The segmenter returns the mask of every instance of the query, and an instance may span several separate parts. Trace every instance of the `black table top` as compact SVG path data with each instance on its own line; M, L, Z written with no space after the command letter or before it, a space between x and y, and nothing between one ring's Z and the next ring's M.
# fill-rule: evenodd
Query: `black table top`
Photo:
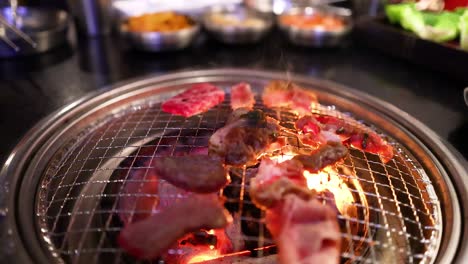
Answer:
M34 124L54 111L88 93L119 81L150 74L162 74L180 70L234 67L287 71L331 80L368 93L393 104L420 120L444 139L448 141L468 159L468 109L463 100L462 90L467 84L400 60L395 59L352 43L346 47L338 49L306 49L292 46L274 32L267 39L257 45L247 46L226 46L202 36L192 48L184 51L156 54L143 53L130 50L116 36L97 39L82 39L42 55L28 58L19 58L0 61L0 126L1 130L0 151L0 162L4 161L15 145Z

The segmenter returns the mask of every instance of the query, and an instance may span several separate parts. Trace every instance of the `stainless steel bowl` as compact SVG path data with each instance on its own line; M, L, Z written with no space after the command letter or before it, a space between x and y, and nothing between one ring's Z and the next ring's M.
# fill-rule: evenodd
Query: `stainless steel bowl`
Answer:
M203 18L203 23L208 32L216 39L224 43L231 44L245 44L258 42L268 33L274 24L272 17L267 15L256 12L237 5L232 6L221 6L213 7L206 12ZM241 22L238 24L221 23L220 21L216 21L216 17L231 17ZM253 24L244 23L248 19L256 20L258 23Z
M16 21L16 26L28 35L37 44L35 48L26 42L13 32L6 30L6 36L21 49L18 52L13 49L4 42L0 40L0 57L10 57L35 54L45 52L61 45L67 41L67 31L69 24L69 16L67 12L57 9L49 9L29 7L21 7L17 10L18 17ZM10 24L14 24L15 20L14 19L10 7L5 7L0 9L1 14Z
M200 26L195 20L193 26L179 30L171 32L133 32L128 29L126 21L123 21L120 26L120 32L123 37L128 40L133 47L140 50L154 52L158 52L172 50L180 50L186 48L191 45L194 40L198 34L200 30Z
M280 28L291 42L297 45L312 47L332 47L340 45L343 43L350 33L352 28L351 11L347 9L328 6L321 6L318 7L293 8L283 13L277 17L277 22ZM316 14L321 14L330 15L342 19L345 24L343 30L331 31L319 28L304 29L282 23L283 16L288 15L308 15L312 16Z

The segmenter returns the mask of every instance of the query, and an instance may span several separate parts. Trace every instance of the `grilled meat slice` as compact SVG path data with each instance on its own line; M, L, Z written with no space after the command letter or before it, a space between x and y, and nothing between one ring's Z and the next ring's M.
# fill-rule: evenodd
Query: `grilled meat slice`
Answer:
M252 109L255 103L255 98L253 93L249 84L244 82L234 85L231 89L231 106L233 110L240 108Z
M165 112L186 117L190 117L197 114L203 113L224 101L225 94L223 90L220 89L212 84L208 83L202 83L198 84L195 84L190 88L179 94L169 99L162 104L162 110Z
M348 149L344 145L339 142L334 142L330 141L325 144L321 146L314 152L308 155L300 154L295 156L292 160L300 162L304 166L302 167L312 173L316 173L322 169L327 166L335 163L345 157L348 153Z
M352 134L348 141L344 142L355 148L366 152L375 154L379 156L383 163L387 163L392 159L394 155L394 151L392 146L385 141L378 135L372 132L362 132L360 133Z
M157 175L151 172L145 173L145 169L139 169L137 170L132 170L128 180L125 184L120 197L118 206L119 210L119 217L124 224L125 225L133 222L137 222L147 218L157 213L158 211L170 206L180 200L190 199L189 197L194 194L176 187L165 181L161 181Z
M264 89L262 96L263 102L267 107L288 107L302 115L305 114L310 113L311 108L311 104L318 102L316 95L312 92L308 90L304 89L293 83L279 80L274 80L269 83Z
M392 159L394 155L393 147L376 133L370 130L354 126L341 119L331 116L315 115L316 120L321 124L323 130L331 132L339 135L343 143L360 150L370 153L378 155L383 162L386 163Z
M258 159L271 144L277 140L278 135L280 128L277 121L265 115L262 111L258 110L248 111L244 108L240 108L233 112L226 125L215 132L211 137L209 143L209 154L213 156L217 156L221 158L226 165L239 166L247 165L248 166L256 164Z
M329 142L321 147L314 152L307 155L301 154L294 156L293 159L279 163L266 158L262 159L256 177L250 180L250 195L255 204L262 209L266 209L272 207L277 203L282 200L285 195L293 193L298 196L304 199L308 199L314 196L315 192L307 188L307 181L303 173L305 169L314 174L327 166L335 163L347 155L348 149L339 142Z
M250 180L250 195L255 205L263 209L271 208L281 201L285 195L293 193L307 199L314 195L313 191L309 190L307 187L307 181L303 174L303 167L301 163L294 160L290 160L279 163L266 158L263 158L259 168L256 177Z
M137 160L137 166L141 164L142 168L136 168L127 170L128 176L128 180L125 182L118 200L119 218L125 224L146 218L152 214L153 208L156 208L159 204L159 195L158 195L161 183L158 178L154 173L150 173L147 168L151 160L149 159L141 159Z
M225 210L223 205L216 196L210 195L195 195L188 199L178 202L160 211L156 214L139 222L128 224L121 231L118 238L118 244L130 254L138 258L145 259L154 259L161 255L172 245L187 234L202 229L206 230L224 228L233 220L230 214Z
M183 156L159 157L154 159L152 163L154 172L161 178L180 188L189 191L200 193L209 193L218 191L229 182L228 174L227 170L219 157L213 156L208 156L199 155L195 156Z
M279 249L279 263L284 264L294 263L297 264L310 264L314 263L329 264L339 263L339 259L341 246L341 238L336 211L332 208L321 203L317 199L304 200L293 194L284 197L283 201L273 208L266 211L266 224L272 235Z
M323 130L322 125L313 116L309 115L305 115L297 120L295 123L295 127L299 132L299 138L302 143L312 147L317 148L324 144L331 141L334 142L341 142L341 138L335 133L327 130Z

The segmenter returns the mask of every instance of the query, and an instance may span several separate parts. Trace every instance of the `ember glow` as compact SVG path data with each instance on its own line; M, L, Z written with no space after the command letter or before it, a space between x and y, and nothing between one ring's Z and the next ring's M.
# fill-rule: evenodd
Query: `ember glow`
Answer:
M270 157L270 159L275 161L279 163L281 163L288 160L290 160L297 154L290 152L292 153L284 153L280 155Z
M222 256L221 252L213 245L209 245L209 250L203 251L191 257L186 263L189 264L195 263L199 263L210 260L216 259ZM212 235L217 235L218 240L219 239L223 239L222 238L218 232L213 229L207 231L207 234Z
M211 250L209 251L203 252L196 255L191 258L190 259L187 263L188 264L199 263L210 260L216 259L222 256L221 255L217 250Z
M318 173L314 174L304 170L304 176L306 177L307 181L308 188L315 190L318 192L322 192L327 190L333 193L336 205L341 214L346 214L348 207L351 206L354 201L354 198L349 188L346 183L345 184L336 171L328 167Z
M304 171L304 176L307 180L307 184L309 189L313 189L320 193L328 190L329 192L333 193L337 209L338 209L342 215L347 215L348 210L354 201L354 198L351 191L346 183L342 179L335 170L330 167L326 167L321 171L317 173L313 174L308 171ZM270 157L270 159L275 161L279 163L292 159L296 154L292 152L284 153L283 154Z

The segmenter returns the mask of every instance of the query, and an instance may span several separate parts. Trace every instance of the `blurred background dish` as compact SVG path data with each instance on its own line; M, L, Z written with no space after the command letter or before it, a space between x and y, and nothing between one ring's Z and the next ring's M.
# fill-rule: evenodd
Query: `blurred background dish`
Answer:
M147 14L141 16L131 17L127 20L122 22L120 28L120 32L123 37L129 41L132 46L138 49L146 51L157 52L169 50L178 50L186 48L191 44L198 34L200 30L199 24L194 20L188 16L172 12L161 12L157 13Z
M292 8L296 8L307 7L322 5L327 5L339 3L352 2L348 0L244 0L245 5L250 8L265 13L272 13L276 15L280 15ZM353 2L368 1L366 0L354 0Z
M343 44L345 40L351 31L352 27L351 11L348 9L329 6L316 6L314 7L292 8L284 12L277 17L277 23L288 39L288 40L297 45L312 47L333 47Z
M208 32L216 39L224 43L231 44L245 44L258 42L270 31L273 25L273 19L270 15L263 14L250 10L238 5L230 5L228 6L219 6L213 7L206 12L203 18L203 23Z
M10 57L35 54L45 52L66 43L67 39L67 32L69 25L69 16L67 12L58 9L48 8L38 8L21 6L17 8L17 16L15 20L10 7L4 7L0 9L1 14L7 23L16 27L27 35L35 42L35 46L28 43L22 38L7 28L2 24L2 39L7 38L19 48L16 51L4 41L0 41L0 57Z
M211 6L219 4L220 0L197 0L195 1L179 0L114 0L112 4L113 8L115 11L115 15L118 20L126 19L129 17L142 15L146 13L165 12L163 11L174 10L184 14L188 14L192 17L197 16L202 16L205 9ZM238 4L242 3L242 0L223 0L222 3L226 5L233 4Z

